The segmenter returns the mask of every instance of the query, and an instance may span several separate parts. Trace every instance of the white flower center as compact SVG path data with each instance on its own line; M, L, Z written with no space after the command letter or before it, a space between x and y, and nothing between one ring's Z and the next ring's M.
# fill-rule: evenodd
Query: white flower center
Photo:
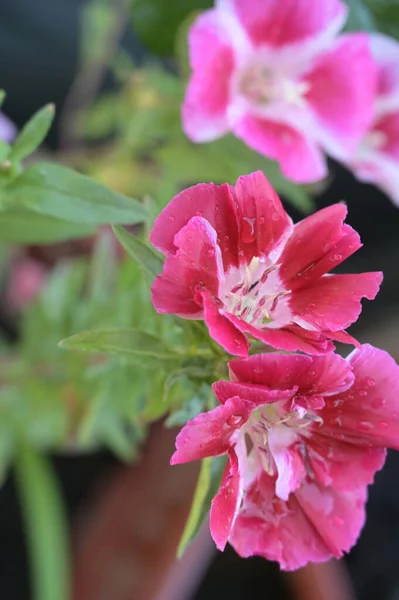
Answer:
M269 261L264 261L255 256L249 264L237 269L233 268L229 270L219 292L219 299L224 306L225 310L255 327L260 328L267 326L272 327L278 327L292 322L292 316L288 304L288 298L291 291L285 289L278 275L278 265L274 264Z
M275 100L279 102L283 102L300 107L304 106L306 102L305 95L309 91L310 87L308 83L303 81L296 81L281 73L276 73L269 70L264 62L255 61L248 66L243 67L238 76L238 92L252 103L261 106Z

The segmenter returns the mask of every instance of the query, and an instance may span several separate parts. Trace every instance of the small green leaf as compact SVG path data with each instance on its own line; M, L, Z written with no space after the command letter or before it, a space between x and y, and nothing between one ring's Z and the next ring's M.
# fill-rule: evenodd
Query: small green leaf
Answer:
M370 32L375 31L376 27L372 14L365 4L362 0L345 0L349 8L349 13L345 29L349 31L355 31L359 30L366 31Z
M148 281L152 283L156 276L162 272L163 268L163 262L161 257L147 245L136 236L131 234L121 227L115 226L114 225L113 230L118 240L129 254L141 268Z
M26 445L20 446L16 458L16 468L17 480L22 511L26 526L35 600L66 600L70 599L69 586L69 559L68 538L65 514L60 492L50 465L45 458Z
M35 151L45 138L50 128L54 118L55 108L53 104L48 104L33 115L33 117L25 124L14 143L9 156L10 160L16 162L20 161Z
M101 184L88 177L63 166L49 163L37 163L25 171L10 184L2 190L2 196L9 205L27 207L36 212L79 224L96 225L115 223L134 224L145 221L147 217L145 208L137 201L110 190Z
M11 208L4 211L0 211L0 238L3 242L23 244L50 244L61 241L87 237L93 235L95 231L95 227L90 225L73 223L57 219L53 217L39 214L22 207L20 208Z
M58 346L71 350L76 350L88 352L96 352L114 354L129 357L133 359L154 359L157 361L169 361L183 358L181 354L177 353L170 348L160 339L148 333L136 329L124 330L113 330L85 331L60 341Z
M177 556L181 557L189 544L195 537L198 533L209 511L212 499L216 494L219 487L226 461L226 456L207 458L203 459L190 513L182 536L177 551Z
M0 107L1 107L5 99L6 95L5 91L1 89L0 92Z

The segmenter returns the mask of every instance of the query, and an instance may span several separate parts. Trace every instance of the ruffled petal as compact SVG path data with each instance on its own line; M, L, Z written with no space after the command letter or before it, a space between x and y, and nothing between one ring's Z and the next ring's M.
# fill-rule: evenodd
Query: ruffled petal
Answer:
M245 114L232 125L233 133L256 151L278 162L282 172L287 178L300 183L314 182L324 178L328 172L325 160L321 151L315 143L290 125Z
M290 308L295 316L294 320L301 325L323 331L338 331L346 328L356 321L362 311L361 299L366 298L370 300L374 299L379 290L384 275L380 272L349 275L325 275L316 282L305 288L301 288L291 295L290 302Z
M210 516L210 531L218 549L223 551L226 545L239 510L241 501L240 476L237 457L233 451L229 451L229 461L225 469L219 490L211 503Z
M281 400L287 400L293 396L297 391L297 386L295 386L290 389L285 390L281 389L269 389L263 385L259 384L231 382L232 381L218 381L213 384L212 387L218 399L221 403L225 403L230 398L234 396L238 396L253 403L255 405L260 405L272 403ZM236 361L230 361L233 363Z
M186 423L176 438L176 450L171 459L171 465L178 464L208 457L221 455L228 452L233 443L231 437L247 420L251 412L255 408L253 404L238 397L233 397L221 405L208 412L200 414Z
M187 88L182 110L183 128L188 137L196 142L202 142L211 141L225 134L229 130L226 113L229 101L230 91L230 81L234 67L234 58L233 51L226 39L223 29L220 12L216 10L211 10L205 12L197 18L190 31L188 40L191 64L193 71Z

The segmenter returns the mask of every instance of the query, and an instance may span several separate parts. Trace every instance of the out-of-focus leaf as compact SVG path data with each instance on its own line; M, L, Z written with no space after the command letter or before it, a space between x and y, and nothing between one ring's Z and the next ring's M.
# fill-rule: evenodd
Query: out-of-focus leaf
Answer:
M173 55L174 43L176 32L180 24L188 14L194 10L199 10L213 7L213 0L173 0L173 2L166 2L163 0L133 0L132 5L132 9L133 27L148 49L158 54L165 55Z
M55 108L53 104L48 104L33 115L33 117L25 124L14 143L8 158L12 161L20 161L35 151L45 138L50 128L54 118Z
M0 238L3 242L23 244L51 244L60 241L86 237L93 235L95 231L95 226L86 224L73 223L37 213L23 207L11 207L8 209L0 212Z
M219 487L227 457L223 456L203 459L191 509L183 534L178 547L177 554L180 558L189 544L195 537L198 533L208 514L213 497L215 496Z
M81 45L81 58L82 62L97 61L101 59L104 49L104 43L107 38L112 32L117 24L115 8L115 2L110 2L107 0L91 0L81 5L80 17L81 33L80 39Z
M35 600L68 600L70 596L69 557L68 538L65 513L59 489L51 468L46 459L28 446L21 444L18 449L16 460L16 470L19 493L27 534Z
M134 259L141 269L149 282L152 283L156 276L162 272L163 268L163 262L161 257L147 245L138 238L138 237L131 234L121 227L115 226L114 225L113 230L118 240L122 245L130 256Z
M92 179L63 166L49 163L37 163L25 171L10 184L2 190L1 196L8 206L19 207L24 206L38 213L80 224L97 225L114 223L133 224L145 221L147 217L144 207L137 201L112 191Z
M106 330L102 331L85 331L70 337L60 342L58 346L71 350L116 354L138 360L143 361L143 366L146 366L146 361L154 361L167 362L183 358L181 354L170 348L160 339L155 336L139 330Z

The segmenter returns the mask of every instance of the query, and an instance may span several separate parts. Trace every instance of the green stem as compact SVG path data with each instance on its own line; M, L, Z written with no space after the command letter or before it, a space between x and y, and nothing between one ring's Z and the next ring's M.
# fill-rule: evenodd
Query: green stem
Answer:
M25 526L33 589L33 597L37 600L69 600L70 596L68 535L66 517L61 496L55 476L48 459L26 444L19 446L16 458L16 477L22 513Z

